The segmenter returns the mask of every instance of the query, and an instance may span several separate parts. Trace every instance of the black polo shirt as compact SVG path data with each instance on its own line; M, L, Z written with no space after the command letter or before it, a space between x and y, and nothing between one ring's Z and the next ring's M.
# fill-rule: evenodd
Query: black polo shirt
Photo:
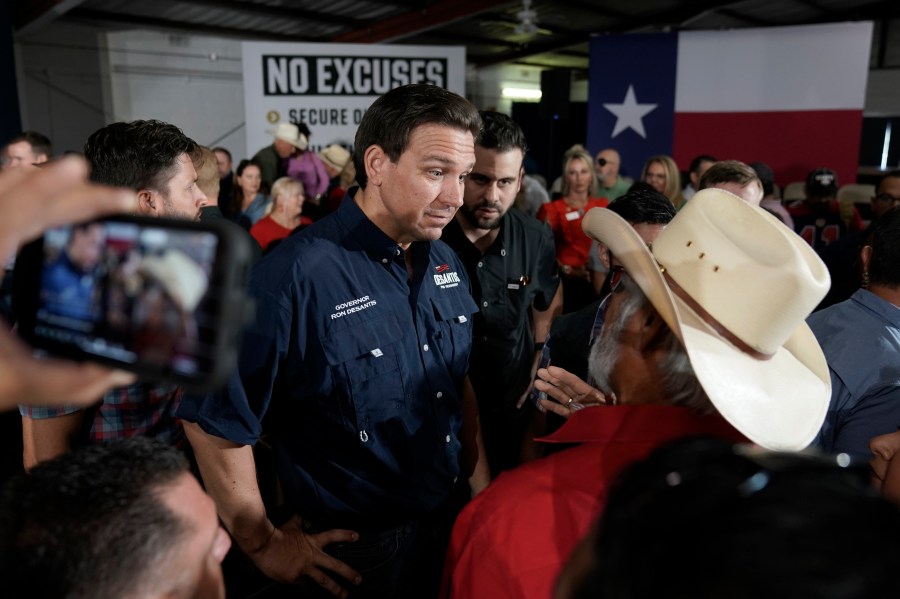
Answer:
M484 255L468 240L456 218L444 229L442 240L452 247L462 261L472 282L473 294L480 311L475 317L473 348L469 376L481 405L500 412L515 411L515 403L530 383L530 371L535 354L531 313L532 304L538 310L547 310L559 286L559 281L553 236L547 225L512 207L502 219L498 237Z

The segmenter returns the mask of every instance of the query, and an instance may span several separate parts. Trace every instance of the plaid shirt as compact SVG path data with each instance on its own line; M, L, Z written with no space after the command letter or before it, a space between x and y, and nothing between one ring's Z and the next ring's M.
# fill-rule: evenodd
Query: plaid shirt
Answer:
M36 407L20 406L20 414L33 419L44 419L57 417L85 410L91 420L85 423L82 430L86 431L86 439L83 435L78 441L93 445L136 436L147 436L154 437L174 445L179 445L184 437L181 422L175 416L175 411L180 403L183 389L172 384L139 383L114 389L105 394L99 403L87 408L71 406L51 407Z

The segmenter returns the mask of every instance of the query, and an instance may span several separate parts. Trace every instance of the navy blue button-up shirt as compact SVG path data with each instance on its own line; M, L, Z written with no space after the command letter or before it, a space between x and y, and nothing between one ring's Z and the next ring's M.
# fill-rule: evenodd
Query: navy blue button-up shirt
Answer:
M223 391L199 399L185 398L178 415L197 424L208 433L243 444L255 444L262 432L261 420L268 412L267 429L273 432L279 473L287 500L302 517L330 526L373 526L407 521L433 509L447 497L459 472L462 383L467 372L475 304L471 297L468 279L454 252L441 241L412 243L413 275L408 275L403 251L367 218L349 194L335 213L286 240L254 268L249 285L258 316L244 335L238 371Z

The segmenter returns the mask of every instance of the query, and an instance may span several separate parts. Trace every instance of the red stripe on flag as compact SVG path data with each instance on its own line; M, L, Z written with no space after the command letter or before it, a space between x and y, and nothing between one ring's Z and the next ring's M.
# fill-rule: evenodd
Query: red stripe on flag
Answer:
M840 185L856 182L859 154L862 118L862 110L828 110L822 111L759 112L743 113L675 113L673 155L680 169L686 170L694 156L710 153L720 159L734 159L746 162L763 161L771 166L778 184L782 187L794 181L804 181L808 172L815 168L825 166L837 171Z

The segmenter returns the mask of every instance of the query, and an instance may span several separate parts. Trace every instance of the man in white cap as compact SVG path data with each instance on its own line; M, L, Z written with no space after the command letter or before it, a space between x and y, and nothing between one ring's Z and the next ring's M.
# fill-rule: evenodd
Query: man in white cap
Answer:
M266 131L274 136L274 140L272 144L260 150L253 156L253 160L260 164L261 172L261 179L265 185L270 186L276 179L287 175L287 160L294 154L295 149L306 150L308 146L308 139L300 130L296 124L288 123L279 123L275 130Z
M591 350L590 368L597 390L559 368L540 371L554 386L535 383L563 404L575 409L587 396L605 395L607 405L581 409L546 441L582 444L507 473L471 502L457 519L446 563L443 589L446 597L549 597L561 565L603 508L608 487L622 469L669 440L705 434L734 441L744 438L770 449L795 450L808 446L824 419L830 394L829 372L821 349L803 320L827 292L829 280L825 266L808 245L769 214L719 189L700 190L648 248L629 223L608 209L591 209L582 224L587 234L609 248L611 255L611 292L600 337Z

